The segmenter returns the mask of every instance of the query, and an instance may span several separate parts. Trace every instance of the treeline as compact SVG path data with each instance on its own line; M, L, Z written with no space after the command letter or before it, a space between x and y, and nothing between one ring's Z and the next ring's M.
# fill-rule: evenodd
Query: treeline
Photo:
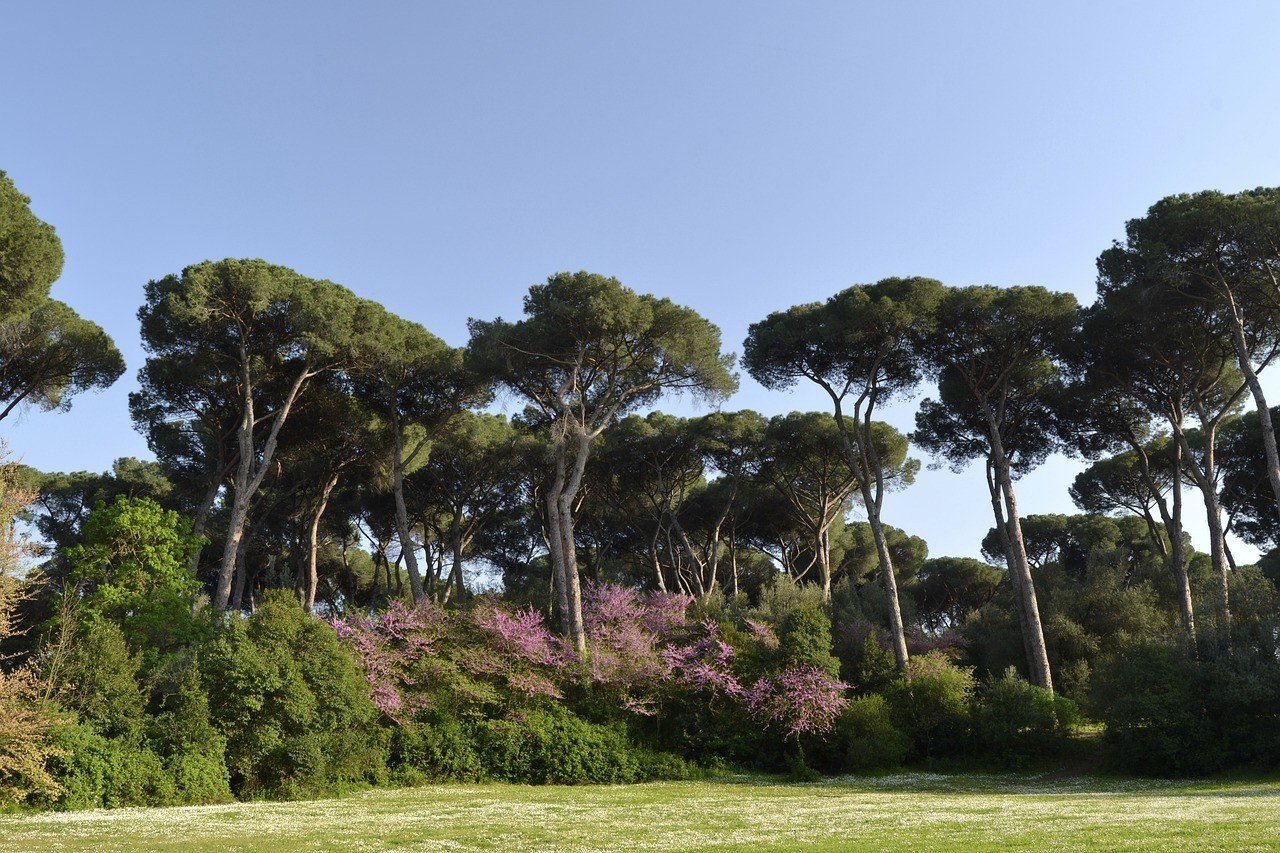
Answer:
M434 777L575 780L572 770L492 772L513 759L496 746L532 707L549 716L538 738L583 738L610 755L644 744L615 779L687 761L858 767L873 743L902 743L883 762L954 752L1027 756L1062 738L1077 701L1106 724L1117 754L1133 768L1185 772L1280 757L1277 560L1237 566L1226 540L1231 531L1266 550L1280 545L1280 456L1260 376L1280 352L1280 189L1164 198L1098 258L1098 298L1090 307L1040 287L948 287L928 278L887 279L769 315L749 329L742 367L769 389L814 383L830 407L772 417L721 408L739 381L716 326L691 310L593 273L560 273L529 289L520 320L472 320L462 349L340 286L257 260L206 261L147 284L139 317L146 358L128 406L156 461L120 459L107 474L6 469L9 512L39 531L39 569L18 580L17 539L5 574L11 703L73 714L85 743L62 749L76 756L124 743L176 793L186 761L226 779L218 791L290 793L284 779L375 781L390 767ZM7 177L0 177L0 419L21 405L66 409L77 392L111 384L125 368L108 336L47 295L61 268L62 246ZM982 472L994 522L979 560L929 556L925 540L890 525L920 466L913 445L936 462ZM1091 460L1070 489L1080 516L1022 516L1016 481L1060 451ZM51 750L58 726L34 710L22 778L73 791L81 776ZM910 436L877 419L884 404L923 395ZM648 410L667 394L688 393L713 411L688 419ZM1182 525L1193 494L1210 528L1209 553L1195 552ZM89 650L114 649L119 684L93 689ZM178 701L204 753L164 739ZM101 719L103 694L131 696L124 730ZM269 672L293 687L236 708L230 694L258 695ZM353 717L316 721L335 707L332 693L350 698ZM277 589L288 593L327 622L289 613ZM300 704L297 719L271 721L271 705ZM752 738L782 732L788 758ZM511 419L487 411L499 397L521 410ZM521 637L543 637L539 651L520 650Z

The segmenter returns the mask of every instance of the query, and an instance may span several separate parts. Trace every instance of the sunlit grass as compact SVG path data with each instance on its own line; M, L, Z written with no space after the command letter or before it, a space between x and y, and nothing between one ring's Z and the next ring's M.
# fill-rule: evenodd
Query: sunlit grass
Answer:
M395 790L375 790L335 800L161 809L135 809L0 817L0 850L295 850L354 849L773 850L815 845L822 849L871 849L972 850L998 848L1206 850L1264 850L1280 846L1280 778L1243 778L1190 782L1077 778L1054 783L1029 775L899 773L795 785L750 778L608 787L440 786Z

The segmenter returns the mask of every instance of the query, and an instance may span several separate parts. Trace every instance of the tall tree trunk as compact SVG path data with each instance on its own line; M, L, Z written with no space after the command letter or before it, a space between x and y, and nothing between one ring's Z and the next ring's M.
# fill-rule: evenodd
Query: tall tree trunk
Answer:
M1198 647L1193 600L1185 551L1183 524L1182 459L1181 443L1175 443L1172 478L1172 512L1166 514L1162 500L1160 507L1170 540L1170 557L1178 587L1179 601L1183 624L1192 653L1198 656Z
M900 673L906 676L909 672L909 659L905 636L905 630L899 602L898 591L892 558L878 513L868 513L868 520L876 545L881 568L882 580L886 595L894 655Z
M408 513L404 495L404 480L403 439L398 419L391 425L394 433L393 485L396 525L402 556L408 568L411 598L414 604L421 602L425 595L422 578L410 529Z
M325 484L310 523L308 534L308 568L302 603L304 610L313 611L318 587L318 532L322 517L327 508L330 496L339 479L339 474L334 473Z
M1017 575L1022 607L1026 618L1026 633L1031 655L1030 665L1037 684L1052 693L1053 683L1033 579L1027 555L1009 461L1003 447L1002 437L995 421L989 415L989 425L993 467L1004 503L1012 555L1011 570Z
M1271 412L1258 373L1253 366L1245 337L1242 310L1228 287L1226 291L1231 311L1233 343L1239 367L1254 400L1259 419L1262 436L1267 474L1275 500L1275 511L1280 517L1280 457Z
M565 483L565 468L564 449L562 445L554 449L552 481L545 496L547 523L547 542L551 564L551 577L561 630L566 634L571 633L572 619L568 594L567 576L562 528L560 495Z
M567 622L565 627L575 648L582 656L587 652L582 612L581 584L577 562L574 532L574 501L581 486L589 451L590 436L579 429L570 446L567 434L557 448L558 461L556 476L561 488L553 488L550 493L555 503L555 521L559 529L551 531L554 539L558 532L560 547L560 561L563 580L562 613Z
M864 415L860 418L855 406L855 421L858 431L858 440L855 446L845 419L839 397L832 392L831 397L835 403L835 415L848 463L858 475L860 489L877 553L882 583L886 596L891 637L895 659L899 671L905 678L909 673L909 658L897 584L892 559L882 521L884 490L883 473L872 440L871 421L875 402L873 390Z
M1204 453L1200 461L1195 458L1184 433L1177 436L1181 451L1186 460L1186 468L1200 491L1205 508L1210 542L1210 552L1212 561L1220 582L1220 614L1222 621L1222 632L1229 646L1232 636L1232 620L1229 585L1230 569L1226 558L1225 535L1222 522L1222 510L1217 491L1217 476L1215 452L1216 434L1216 424L1211 424L1203 428L1205 445Z
M1033 672L1032 662L1034 655L1030 641L1023 601L1019 573L1014 570L1013 549L1008 523L1004 511L1000 486L995 475L993 464L989 459L986 464L986 476L997 534L1005 557L1006 566L1015 601L1014 609L1024 650L1024 657L1027 662L1029 672Z
M462 602L466 596L463 574L463 550L464 546L460 520L461 508L458 508L454 513L451 525L451 533L453 557L451 573L452 583L456 589L457 601Z
M823 602L830 602L831 598L832 574L829 533L828 528L822 527L817 537L818 560L820 576L820 583Z
M233 500L214 599L214 607L219 610L227 610L237 558L252 497L260 487L274 456L280 431L300 393L304 383L313 374L308 364L296 376L279 409L271 420L271 426L260 457L255 463L254 432L256 421L248 353L241 346L241 381L243 389L242 415L238 438L238 457Z

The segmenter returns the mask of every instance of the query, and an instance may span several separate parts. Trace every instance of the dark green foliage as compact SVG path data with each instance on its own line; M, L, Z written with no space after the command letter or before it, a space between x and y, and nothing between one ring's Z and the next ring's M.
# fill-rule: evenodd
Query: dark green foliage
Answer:
M498 780L531 784L613 784L660 779L687 778L689 767L675 756L652 753L631 743L623 729L593 724L560 710L550 711L528 711L518 717L480 722L475 729L476 747L488 777Z
M46 800L47 804L62 809L225 802L231 798L226 765L223 760L224 741L211 725L207 703L196 669L189 661L167 660L172 671L152 671L143 687L140 655L131 654L121 629L111 621L98 619L79 624L64 654L52 660L48 676L58 705L75 715L57 736L61 753L50 760L49 769L64 791Z
M29 208L31 199L20 192L5 172L0 171L0 320L4 320L29 310L47 295L52 284L61 274L64 258L62 244L53 227L36 217Z
M141 737L146 699L139 682L141 660L128 648L123 632L116 624L103 620L90 620L78 626L63 656L50 661L47 676L54 690L54 698L63 709L73 711L81 722L103 737L136 740Z
M838 720L831 748L843 771L862 772L900 765L908 756L911 746L909 738L893 724L891 707L882 695L872 694L853 699Z
M832 653L831 621L823 611L810 605L796 608L787 614L778 630L781 656L786 666L812 666L838 678L840 671L840 662Z
M868 631L860 642L855 635L842 640L837 646L840 663L840 677L861 693L875 693L882 692L899 677L892 653L877 639L874 632Z
M190 523L174 511L166 510L149 498L128 498L118 494L112 503L98 504L84 525L82 542L67 551L71 570L69 581L79 591L81 615L88 620L110 620L119 626L132 648L151 658L204 637L208 626L191 615L200 584L191 573L190 563L201 542L192 534Z
M73 809L171 805L178 801L176 786L162 759L148 747L125 738L110 738L97 733L90 724L74 724L61 731L56 743L62 753L50 759L50 771L64 790L47 804L58 809Z
M1016 764L1031 758L1051 756L1063 753L1070 744L1071 727L1079 722L1079 710L1073 701L1028 683L1011 670L1000 678L988 682L982 686L975 709L973 727L977 742L985 757Z
M1094 679L1092 710L1106 725L1106 738L1113 748L1116 763L1126 771L1158 775L1196 775L1245 764L1273 766L1280 761L1280 666L1274 660L1265 662L1249 661L1242 655L1198 662L1177 648L1144 644L1126 650L1101 665Z
M288 592L269 592L261 608L247 620L233 619L201 655L201 675L207 689L213 722L227 741L226 757L234 791L241 796L293 796L371 781L382 772L381 734L364 681L329 626L302 610Z
M975 681L971 670L956 665L938 651L912 658L910 666L910 681L897 681L886 692L894 724L911 738L914 753L923 757L931 757L963 751L969 743Z
M409 784L450 781L477 781L484 777L485 769L468 728L456 720L439 716L428 723L418 723L399 727L393 732L390 751L390 763L397 778Z

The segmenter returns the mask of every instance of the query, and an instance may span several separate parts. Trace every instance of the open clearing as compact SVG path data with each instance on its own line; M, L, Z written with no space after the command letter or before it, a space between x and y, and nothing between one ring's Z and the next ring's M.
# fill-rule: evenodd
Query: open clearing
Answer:
M321 850L334 849L777 850L817 844L820 849L877 849L968 850L996 848L1198 850L1263 850L1280 848L1280 778L1178 782L1119 780L1085 777L1054 783L1023 775L954 775L908 773L885 776L846 778L810 784L786 784L747 778L602 787L532 787L501 785L453 785L373 790L336 800L0 816L0 850Z

